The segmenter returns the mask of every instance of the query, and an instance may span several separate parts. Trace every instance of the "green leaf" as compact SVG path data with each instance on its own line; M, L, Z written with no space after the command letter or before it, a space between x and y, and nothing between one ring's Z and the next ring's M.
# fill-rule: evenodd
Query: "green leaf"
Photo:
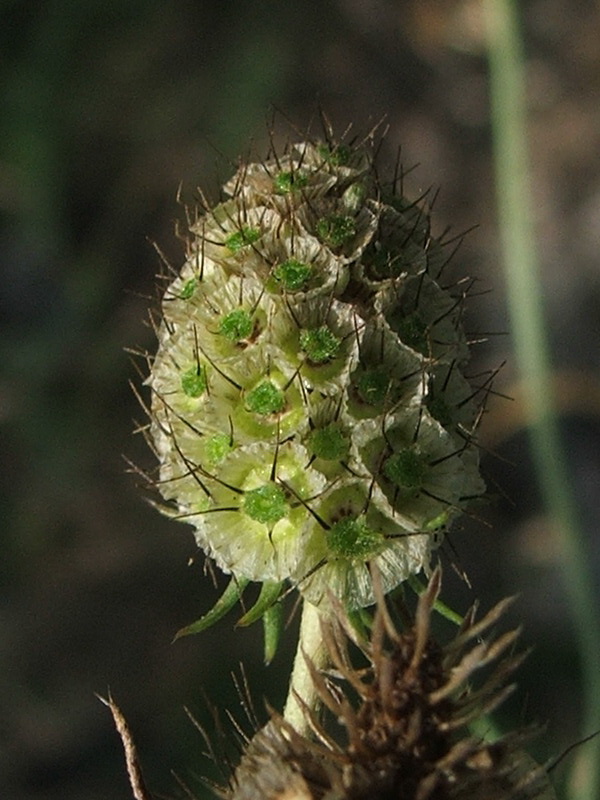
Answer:
M370 630L372 629L373 621L372 614L365 608L356 608L358 609L347 610L347 616L354 629L360 638L368 642L370 638Z
M283 626L283 609L280 603L275 603L267 608L263 615L264 649L264 660L266 665L270 664L276 654Z
M249 581L247 578L237 578L233 577L220 598L215 604L212 609L195 622L179 630L176 634L173 641L185 636L202 632L210 627L227 613L240 598Z
M245 627L253 623L262 617L276 602L280 594L284 582L267 581L262 584L260 593L256 603L237 621L236 626Z

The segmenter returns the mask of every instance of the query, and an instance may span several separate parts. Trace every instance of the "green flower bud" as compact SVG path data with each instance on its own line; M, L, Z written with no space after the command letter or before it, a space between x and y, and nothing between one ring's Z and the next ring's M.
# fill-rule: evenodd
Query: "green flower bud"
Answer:
M381 532L370 528L363 516L345 518L333 524L327 535L327 545L332 555L342 558L353 559L357 558L366 560L377 555L382 548L383 540Z
M351 216L345 215L331 215L320 218L316 225L316 231L321 241L333 248L338 248L343 246L347 241L352 239L356 233L356 225L354 220Z
M243 309L237 309L224 315L221 319L219 331L223 336L236 343L249 337L252 332L254 326L249 312Z
M265 380L251 390L246 397L246 406L248 410L262 416L268 416L282 411L285 405L285 393L269 380Z
M328 461L337 460L347 457L349 448L349 443L348 438L340 426L335 423L332 423L324 427L316 429L311 432L308 439L310 448L315 457Z
M384 473L387 478L399 487L411 489L419 489L423 486L427 470L427 464L423 456L412 448L407 447L393 453L384 463Z
M281 172L274 178L274 187L276 192L283 194L305 187L308 183L308 176L301 170L296 172L288 171Z
M277 485L272 483L247 491L244 496L243 509L244 513L253 520L267 524L274 524L287 515L288 507L283 490Z
M310 266L301 262L296 259L287 259L274 270L273 275L286 291L294 292L305 288L311 276L312 271Z
M327 326L322 326L317 329L302 331L300 335L300 345L310 363L314 364L318 364L327 362L333 359L338 352L341 342Z
M206 369L201 364L196 367L193 367L185 372L181 378L181 386L184 393L188 396L194 398L200 397L206 391L207 387Z

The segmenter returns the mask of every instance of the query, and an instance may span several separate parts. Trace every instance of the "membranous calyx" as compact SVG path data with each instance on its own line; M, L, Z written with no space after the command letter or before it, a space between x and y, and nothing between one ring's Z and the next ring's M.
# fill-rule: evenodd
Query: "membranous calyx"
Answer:
M245 163L224 187L225 200L196 217L191 228L187 259L177 277L165 286L158 346L148 381L152 392L150 432L159 462L158 488L172 515L193 526L198 546L235 579L295 587L313 604L327 604L330 591L352 608L373 602L371 564L376 564L385 592L426 566L447 525L483 492L474 433L485 391L470 387L464 373L469 354L461 317L468 281L453 281L447 266L451 249L432 235L427 208L394 192L395 181L381 181L372 161L372 142L307 141L289 145L283 153L264 162Z

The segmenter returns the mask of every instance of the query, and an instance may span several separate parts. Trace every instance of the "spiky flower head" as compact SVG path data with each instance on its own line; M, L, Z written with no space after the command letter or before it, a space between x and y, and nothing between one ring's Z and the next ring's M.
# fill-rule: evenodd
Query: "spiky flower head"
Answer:
M368 564L377 563L385 592L428 565L432 548L439 544L445 527L484 491L473 437L481 403L463 375L469 353L461 317L468 283L452 281L445 273L451 250L431 234L428 214L422 203L407 201L397 180L380 183L372 158L372 142L336 142L327 137L322 141L300 141L262 162L243 164L224 188L225 199L214 207L203 209L191 226L187 260L164 291L158 348L148 381L152 391L151 436L160 464L157 485L171 515L192 525L200 548L236 580L296 586L311 604L323 604L330 590L352 608L374 602Z
M440 586L440 573L437 569L419 602L413 622L398 629L380 597L372 631L360 637L339 605L322 631L333 670L326 674L311 666L312 680L328 715L323 722L307 707L305 711L312 737L304 736L275 712L268 724L253 736L231 781L227 800L326 800L516 800L555 800L556 796L550 784L546 769L533 761L522 748L532 730L509 733L493 743L470 731L471 723L484 723L484 715L498 706L514 688L508 683L523 656L511 653L518 631L512 631L496 637L492 630L508 604L503 600L482 619L476 621L474 609L468 614L456 636L443 646L430 636L430 617ZM486 675L477 681L480 670Z

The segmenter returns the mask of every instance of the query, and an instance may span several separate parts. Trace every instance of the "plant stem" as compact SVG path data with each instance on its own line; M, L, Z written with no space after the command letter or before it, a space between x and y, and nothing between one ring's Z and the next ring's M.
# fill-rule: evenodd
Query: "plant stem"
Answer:
M562 551L561 563L566 593L573 617L580 657L583 689L584 713L582 737L600 728L600 635L590 559L585 549L569 478L569 471L561 445L550 380L550 360L543 315L541 290L534 241L527 150L523 56L514 2L510 0L483 0L487 16L491 98L499 216L507 284L509 308L516 356L523 386L534 461L547 515L557 530ZM599 796L600 782L600 738L579 748L569 788L569 800L590 800Z
M462 624L465 618L438 599L436 599L433 605L433 609L446 619L458 626ZM419 596L426 591L426 587L415 575L411 575L407 580L408 584L413 590Z
M298 645L295 657L284 713L284 718L295 728L298 733L305 734L309 731L307 721L302 705L298 701L299 696L309 709L316 709L318 705L317 694L306 663L307 657L317 669L323 668L328 660L322 638L320 614L315 606L304 600L300 627Z

